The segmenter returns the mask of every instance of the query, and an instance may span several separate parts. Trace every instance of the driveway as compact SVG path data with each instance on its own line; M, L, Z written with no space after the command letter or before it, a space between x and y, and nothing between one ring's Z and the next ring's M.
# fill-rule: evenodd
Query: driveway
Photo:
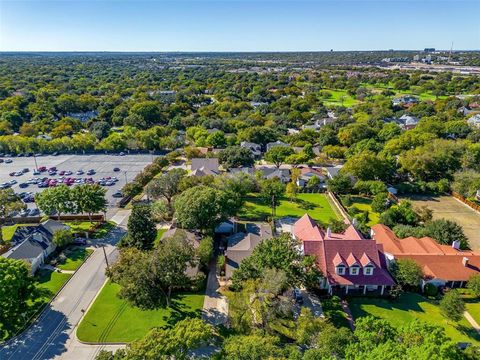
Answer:
M119 346L91 346L80 344L75 338L75 329L82 317L84 312L88 307L106 280L105 270L106 266L105 258L101 245L105 245L105 250L109 263L114 262L118 254L115 244L125 233L124 228L116 227L105 239L99 240L93 244L97 248L66 285L57 295L51 303L42 313L35 323L21 335L8 342L0 350L0 360L32 360L55 359L94 359L96 355L101 349L113 350Z
M202 319L207 322L215 326L226 323L228 319L228 306L226 297L222 295L219 291L220 286L216 276L216 264L213 260L209 268L209 273L208 277L204 302L202 314Z

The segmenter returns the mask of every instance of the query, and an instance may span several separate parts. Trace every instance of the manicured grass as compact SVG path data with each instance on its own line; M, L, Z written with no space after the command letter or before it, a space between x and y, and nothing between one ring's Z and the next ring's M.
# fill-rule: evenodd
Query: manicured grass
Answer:
M50 292L50 296L45 296L45 298L48 302L61 288L70 278L73 274L60 273L52 270L40 269L35 276L37 280L37 286L38 288L46 290Z
M440 312L437 302L429 300L418 294L412 293L406 293L395 301L390 301L385 299L371 298L353 298L349 300L349 307L355 319L364 316L372 316L388 320L393 327L399 327L415 319L434 325L440 326L444 328L447 335L453 340L459 342L468 342L480 344L480 337L465 318L457 323L446 320Z
M15 225L7 226L3 226L2 229L2 233L3 239L5 242L9 242L12 238L18 226L32 226L36 224L13 224Z
M203 306L204 298L204 293L185 293L174 296L171 307L152 310L142 310L138 308L130 306L125 300L120 299L117 295L120 289L120 285L108 282L102 290L92 306L83 319L77 331L77 336L81 341L92 342L129 342L141 338L151 329L155 327L162 327L171 326L180 320L186 317L199 317Z
M302 193L297 196L296 202L293 202L285 198L280 201L280 205L276 209L276 218L288 216L300 217L307 213L314 219L326 224L332 219L336 219L340 218L337 211L331 203L325 194L311 193ZM259 197L253 194L248 199L240 211L239 216L240 219L249 220L264 220L271 216L271 208L268 204L264 204Z
M466 308L469 313L479 325L480 323L480 303L477 299L477 302L472 302L466 303Z
M351 328L350 327L347 315L343 310L341 303L341 299L337 296L333 296L333 297L321 300L322 309L325 316L327 318L338 328L343 327Z
M69 226L73 233L84 232L88 231L93 227L94 227L96 223L95 222L85 221L74 221L70 222L66 222L65 224Z
M95 231L91 237L97 239L105 237L116 225L116 224L110 221L109 221L101 224Z
M327 98L328 97L322 98L322 99L325 105L340 106L350 107L359 103L360 101L354 98L345 90L323 89L324 90L329 92L333 95L332 96Z
M77 270L80 266L93 251L92 249L89 249L78 247L64 250L63 253L66 257L64 260L60 260L58 264L56 265L59 269L73 271Z
M370 227L378 223L380 215L376 212L372 211L371 206L372 199L366 197L356 196L351 196L351 199L352 205L347 208L349 209L353 207L354 207L364 212L367 211L369 216L369 222L366 224Z

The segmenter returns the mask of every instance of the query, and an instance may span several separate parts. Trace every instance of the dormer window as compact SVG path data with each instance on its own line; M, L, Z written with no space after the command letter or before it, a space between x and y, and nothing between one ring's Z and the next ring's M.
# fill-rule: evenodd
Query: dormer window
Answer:
M345 266L341 265L340 265L336 267L336 274L340 275L344 275L345 274L345 270L346 270Z
M363 269L364 275L368 276L373 275L373 266L368 266Z
M350 276L351 275L358 275L359 273L359 266L351 266L349 269Z

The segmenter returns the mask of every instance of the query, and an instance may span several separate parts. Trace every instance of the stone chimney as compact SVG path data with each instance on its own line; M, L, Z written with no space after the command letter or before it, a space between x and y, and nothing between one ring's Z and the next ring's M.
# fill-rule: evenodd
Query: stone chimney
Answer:
M327 237L329 237L330 239L332 232L331 234L331 230L329 226L327 229Z
M454 241L453 240L452 247L453 249L460 250L460 241L458 240Z
M462 262L464 267L468 267L468 265L469 259L467 257L463 257Z

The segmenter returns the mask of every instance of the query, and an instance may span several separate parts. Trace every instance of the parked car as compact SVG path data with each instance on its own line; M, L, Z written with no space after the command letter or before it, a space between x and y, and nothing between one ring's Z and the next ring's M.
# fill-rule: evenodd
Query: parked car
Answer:
M30 171L29 168L24 168L23 170L22 168L22 173L26 173Z
M13 179L14 180L10 180L9 182L12 186L13 185L17 184L17 181Z
M25 217L29 215L29 210L27 209L23 209L25 210L21 210L19 213L20 218L21 217Z
M8 164L13 162L13 160L11 159L6 159L5 162L6 163Z
M79 170L75 173L78 175L83 175L84 173L84 171L83 170Z
M0 158L0 163L3 163L4 161L4 160Z
M11 172L10 171L9 176L15 176L16 172Z
M122 198L123 196L123 195L120 190L117 190L112 196L115 198Z
M95 170L91 169L87 171L87 175L94 175L95 174Z
M85 245L87 244L87 240L84 238L78 237L74 239L73 244L76 245Z
M30 185L27 183L20 183L19 186L21 188L26 188Z
M36 170L34 170L33 173L33 175L39 175L42 173L40 171Z
M46 166L42 166L38 168L38 171L43 172L45 172L47 170Z
M119 172L120 170L120 168L118 167L114 167L113 170L115 172Z
M40 215L40 212L38 208L34 208L29 210L29 214L27 215L32 216L36 216Z

